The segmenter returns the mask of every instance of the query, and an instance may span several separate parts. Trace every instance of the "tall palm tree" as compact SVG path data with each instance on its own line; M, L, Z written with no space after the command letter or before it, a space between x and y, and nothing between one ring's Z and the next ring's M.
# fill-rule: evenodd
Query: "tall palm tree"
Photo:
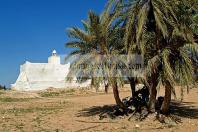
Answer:
M154 41L153 41L156 45L153 53L152 51L152 56L156 56L159 46L158 46L159 41L158 32L161 32L164 38L167 37L168 33L167 28L165 24L166 23L163 17L167 17L171 20L175 19L175 15L169 6L166 1L148 0L143 0L145 1L139 0L133 0L128 2L122 1L124 6L125 5L126 5L124 9L123 8L123 13L128 15L122 15L125 17L124 20L126 24L125 27L125 35L123 39L126 48L126 52L129 53L136 53L138 52L142 54L144 54L148 51L144 50L149 46L145 46L146 44L145 34L149 34L146 32L150 32L154 34ZM157 72L153 72L151 77L151 84L150 93L152 93L150 99L150 104L151 108L149 109L155 109L156 91L157 81L156 83ZM167 5L163 10L170 13L170 15L166 14L163 14L160 10L160 9L162 5Z
M125 107L121 100L120 100L118 88L117 80L122 78L113 77L115 76L108 74L112 72L104 64L110 60L109 56L112 55L118 54L119 50L119 46L120 46L118 42L120 37L119 36L119 28L117 28L117 25L112 24L118 14L117 11L112 11L112 8L111 3L108 3L103 13L99 16L97 15L93 12L89 12L87 21L81 21L83 22L84 30L78 29L80 28L75 28L75 27L68 30L68 35L69 37L74 39L74 41L66 43L66 47L74 48L75 50L69 54L68 59L72 56L78 56L75 60L71 65L71 72L67 75L70 76L73 74L79 74L76 76L82 76L87 72L91 73L89 77L87 78L92 78L93 80L93 84L99 84L105 80L108 79L108 81L112 87L116 103L120 106L120 107L125 108ZM102 71L99 76L98 73L98 69L91 67L90 69L86 69L87 71L81 69L80 71L76 68L75 67L80 64L87 64L87 62L90 64L95 65L100 64L102 63L101 67L101 71ZM94 74L97 72L97 75Z
M140 0L132 0L127 2L123 0L122 4L124 7L122 11L125 30L125 36L123 39L126 49L126 53L136 53L138 52L145 55L146 74L147 80L150 85L150 95L149 108L151 112L155 112L155 105L157 90L156 88L163 84L165 87L165 99L161 109L162 113L167 113L169 106L171 98L171 93L175 94L174 90L175 80L179 78L183 85L187 85L192 79L192 65L191 60L188 54L189 48L191 53L193 51L197 52L197 44L194 43L193 34L190 28L182 21L178 18L178 14L180 10L178 6L181 2L177 0Z

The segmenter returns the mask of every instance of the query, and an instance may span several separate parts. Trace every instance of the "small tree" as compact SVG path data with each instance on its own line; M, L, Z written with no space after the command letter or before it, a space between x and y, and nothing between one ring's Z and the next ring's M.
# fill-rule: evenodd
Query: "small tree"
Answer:
M7 89L5 85L4 86L0 85L0 90L6 90Z

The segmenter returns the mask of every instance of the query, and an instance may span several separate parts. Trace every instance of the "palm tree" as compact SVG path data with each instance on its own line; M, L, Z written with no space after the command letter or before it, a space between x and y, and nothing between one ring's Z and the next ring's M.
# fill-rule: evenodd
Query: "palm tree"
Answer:
M112 72L106 67L105 63L109 61L110 60L109 56L117 54L119 51L119 44L118 42L120 37L119 36L119 28L117 28L117 26L112 24L114 20L117 16L117 11L112 11L111 4L112 3L108 3L103 13L99 16L97 15L93 12L89 12L88 17L88 21L82 21L84 28L84 30L78 29L80 28L75 28L75 27L68 30L68 35L69 37L74 39L74 41L66 43L66 47L74 48L75 49L72 53L71 51L70 55L66 58L70 58L72 56L78 56L75 60L71 65L71 72L67 75L70 76L73 74L79 74L76 76L82 76L88 72L91 73L89 77L87 78L92 78L93 85L98 84L99 84L105 80L108 79L108 83L112 86L115 100L118 105L123 108L125 108L125 107L121 100L120 100L117 81L119 79L121 79L108 74ZM75 67L80 64L87 64L87 62L90 64L94 65L101 64L102 62L101 69L102 69L100 75L95 75L96 71L97 73L99 71L92 67L90 69L82 70L76 69Z
M165 1L159 2L155 0L147 0L143 1L139 0L132 0L134 1L127 2L127 4L123 1L123 5L128 5L124 8L124 14L128 14L126 15L122 15L125 16L124 21L126 21L125 30L125 35L123 39L126 48L126 52L129 53L135 53L140 52L138 53L144 54L146 53L145 48L146 42L144 37L147 32L153 32L154 36L154 41L158 46L159 41L158 32L162 32L163 37L166 37L168 33L167 28L167 27L163 25L165 24L165 20L163 20L162 12L158 8L162 5L168 5ZM150 93L152 93L150 99L150 103L149 103L151 107L150 109L155 109L156 92L156 85L157 87L156 77L158 73L152 73L152 78L151 80L152 86L150 89ZM155 46L155 52L151 52L154 53L153 56L156 55L159 47ZM172 14L172 10L165 8L164 10L168 11ZM171 17L171 19L171 20L174 19L174 13ZM170 17L168 17L166 13L165 15L169 18L170 18ZM133 81L135 79L130 79Z
M146 74L147 81L150 85L150 95L149 108L151 112L155 112L155 103L156 99L157 89L161 84L165 86L165 99L161 109L162 113L167 113L169 106L171 98L171 93L175 94L174 89L175 82L179 77L181 85L187 85L192 79L192 65L191 60L188 54L188 51L193 52L191 51L197 52L197 44L194 43L193 34L191 30L186 23L178 18L178 14L181 10L177 7L182 2L175 0L176 1L154 0L133 0L125 2L123 0L122 3L124 7L122 11L123 15L122 15L125 31L125 36L123 39L126 49L126 53L135 53L139 52L145 56Z

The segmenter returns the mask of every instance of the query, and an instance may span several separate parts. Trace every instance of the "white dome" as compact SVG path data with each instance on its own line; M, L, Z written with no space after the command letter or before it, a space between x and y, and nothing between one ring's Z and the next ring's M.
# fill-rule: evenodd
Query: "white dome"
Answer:
M53 50L52 54L57 54L56 50Z

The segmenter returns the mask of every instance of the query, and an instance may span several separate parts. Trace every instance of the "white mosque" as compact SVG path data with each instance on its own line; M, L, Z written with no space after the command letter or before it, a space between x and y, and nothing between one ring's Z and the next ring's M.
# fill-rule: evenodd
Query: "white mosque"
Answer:
M44 90L50 88L70 88L85 87L89 87L91 83L90 80L86 82L82 83L77 83L76 79L70 82L66 81L67 74L69 73L70 65L71 64L61 64L61 60L56 51L55 49L52 53L52 54L48 59L48 63L35 63L25 62L25 64L21 65L20 68L20 73L18 78L15 84L12 84L11 87L16 90L23 91L27 91Z

